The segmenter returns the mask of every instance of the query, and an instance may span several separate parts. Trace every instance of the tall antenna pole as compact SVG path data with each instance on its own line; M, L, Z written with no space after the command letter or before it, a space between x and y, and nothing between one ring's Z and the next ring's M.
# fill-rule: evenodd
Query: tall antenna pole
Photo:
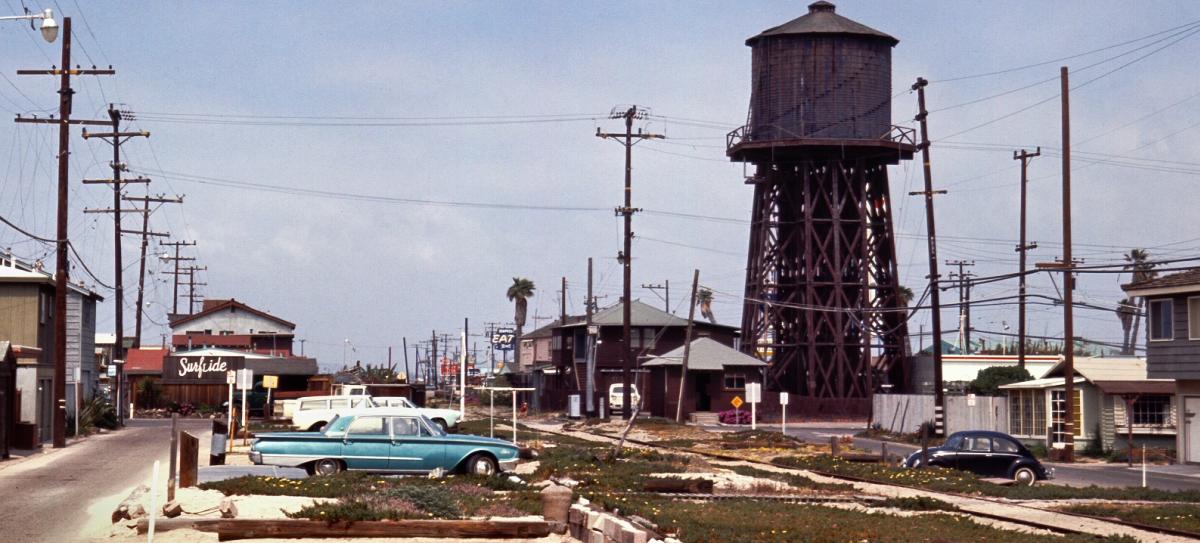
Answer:
M634 119L644 118L648 113L635 105L630 107L622 113L615 109L609 118L623 118L625 122L625 133L602 133L598 128L596 136L604 139L613 138L618 140L622 138L625 151L624 205L615 210L617 215L624 216L624 242L623 251L618 254L618 260L623 266L623 333L623 344L621 349L623 365L622 380L623 385L622 404L622 416L627 419L631 417L631 402L632 370L635 363L631 338L631 303L632 225L632 217L634 213L641 210L632 207L632 149L635 137L639 142L648 139L663 139L665 136L639 132L635 135L632 130Z
M919 144L922 154L924 181L924 191L910 192L910 195L923 195L925 200L929 265L930 297L932 309L932 342L934 370L935 435L944 435L944 401L942 375L941 330L939 283L936 234L933 195L938 194L946 194L945 190L933 191L932 184L927 121L928 112L926 108L924 90L928 83L924 78L918 78L912 89L918 92L919 112L916 119L920 124L921 143Z
M1040 145L1034 153L1030 153L1023 149L1019 153L1014 150L1014 160L1021 160L1020 215L1020 240L1016 250L1019 254L1019 288L1018 347L1017 352L1019 368L1026 369L1026 295L1027 289L1026 282L1027 251L1038 247L1036 243L1027 243L1027 180L1028 166L1031 159L1040 155Z

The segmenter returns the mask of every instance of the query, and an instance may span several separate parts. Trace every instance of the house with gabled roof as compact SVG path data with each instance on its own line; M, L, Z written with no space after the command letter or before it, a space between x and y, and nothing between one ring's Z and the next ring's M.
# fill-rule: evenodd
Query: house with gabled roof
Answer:
M231 299L206 299L200 312L186 315L173 315L170 320L173 348L189 350L208 347L223 348L276 356L292 356L295 324L262 310L250 306L238 300Z
M584 393L586 388L587 348L589 335L595 338L595 380L596 402L605 400L610 385L622 382L624 369L623 305L619 302L594 313L590 326L583 316L569 316L564 324L554 327L550 363L534 368L534 386L539 388L539 408L545 410L563 409L569 394ZM645 403L651 401L659 392L652 390L649 379L650 369L642 367L644 363L683 345L687 326L687 320L635 299L630 305L630 310L633 381ZM692 338L709 338L722 345L735 348L740 334L739 327L696 319Z

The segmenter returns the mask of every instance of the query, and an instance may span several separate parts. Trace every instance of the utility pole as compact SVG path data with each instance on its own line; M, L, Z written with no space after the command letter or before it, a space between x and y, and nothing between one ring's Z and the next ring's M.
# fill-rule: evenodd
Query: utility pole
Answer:
M675 422L681 422L682 412L682 404L686 382L686 378L689 366L690 349L694 324L694 317L698 286L699 271L697 268L694 273L691 295L691 301L688 314L688 319L685 334L685 338L683 358L681 362L681 373L676 407Z
M1031 159L1040 155L1040 145L1034 153L1030 153L1023 149L1019 153L1014 151L1013 159L1021 161L1020 214L1020 240L1016 250L1019 254L1019 288L1018 347L1017 352L1019 368L1025 369L1026 357L1026 295L1027 291L1026 280L1026 260L1028 251L1037 248L1037 242L1027 243L1027 182L1028 166Z
M586 387L586 410L589 417L593 417L596 413L595 394L595 344L596 338L592 328L593 304L593 260L589 256L588 261L587 286L587 299L585 303L585 316L587 351L585 355Z
M148 195L144 197L124 197L124 201L137 202L143 202L143 207L140 211L142 215L142 227L140 231L122 230L123 233L138 234L142 235L140 250L138 288L136 300L134 348L140 348L141 344L143 315L145 311L144 302L144 285L146 270L146 256L149 236L168 237L169 233L157 233L149 230L149 217L152 212L150 208L150 203L183 203L182 197L168 198L162 195L152 197Z
M429 363L433 386L436 392L437 386L437 373L438 369L437 344L438 338L435 330L431 332L432 350L432 355L429 359Z
M669 280L665 280L665 284L642 284L641 287L653 291L657 296L657 290L665 290L665 295L663 297L665 305L665 312L671 313L670 297L669 292Z
M207 271L207 266L200 267L195 265L186 267L185 270L189 275L189 279L187 284L188 288L188 293L187 297L189 298L188 311L189 315L195 313L196 293L195 287L200 286L206 286L208 283L199 283L195 281L195 271Z
M921 144L919 144L922 154L924 182L924 191L909 192L910 195L923 195L925 200L929 265L930 297L932 309L932 344L934 369L935 435L944 435L944 401L942 371L940 300L938 283L939 279L937 264L937 248L934 207L934 194L946 194L945 190L933 190L932 185L928 132L927 123L928 112L926 107L924 90L929 82L923 78L918 78L912 89L918 92L919 112L915 119L920 123Z
M59 126L56 245L55 306L54 316L55 326L53 393L55 400L55 410L53 416L53 446L57 448L66 447L66 380L67 332L66 321L69 278L68 218L70 131L71 124L105 126L107 121L75 120L70 119L74 92L70 85L70 75L112 75L116 72L110 67L106 69L71 69L71 17L63 17L61 31L63 37L61 53L61 68L53 67L47 70L18 70L17 75L51 75L60 77L60 100L59 119L24 118L19 116L14 121L18 123L51 124ZM119 335L114 351L114 359L121 355L122 339Z
M631 393L634 358L631 337L631 304L632 224L632 215L641 209L632 208L632 147L637 143L650 139L665 139L662 135L639 132L634 135L632 128L634 119L644 119L648 113L634 105L622 112L616 109L609 115L611 119L624 118L626 129L624 133L603 133L597 128L596 136L605 139L613 138L622 144L625 150L624 205L615 209L615 213L624 218L624 250L618 254L618 260L623 266L623 344L621 350L623 362L623 370L622 374L623 390L622 401L624 418L629 419L631 415Z
M173 246L175 253L173 257L167 256L163 260L173 261L174 269L170 274L174 276L173 283L173 296L172 311L173 315L178 315L179 283L179 276L187 273L184 271L181 272L179 265L180 261L196 261L195 257L180 257L180 247L185 246L192 246L196 245L196 241L179 241L175 242L160 242L159 246Z
M1062 120L1062 193L1064 286L1063 290L1064 310L1064 329L1065 395L1064 402L1065 456L1064 460L1069 463L1074 461L1074 399L1075 395L1074 380L1073 292L1075 285L1072 269L1074 265L1072 254L1071 192L1070 110L1069 103L1069 76L1068 67L1064 66L1060 68L1061 88Z
M958 274L950 273L951 279L958 278L959 300L959 337L960 341L959 348L965 354L970 354L971 348L970 333L971 329L970 310L970 279L975 275L964 271L965 267L974 266L975 261L957 260L948 260L944 263L948 266L958 266Z

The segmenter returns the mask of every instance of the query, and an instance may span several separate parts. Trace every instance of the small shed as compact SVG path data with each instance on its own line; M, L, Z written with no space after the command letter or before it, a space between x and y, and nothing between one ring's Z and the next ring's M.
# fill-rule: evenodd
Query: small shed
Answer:
M707 337L692 340L688 361L688 371L683 398L683 416L687 417L694 412L698 413L720 411L731 408L730 401L736 396L745 396L746 383L761 382L761 371L768 365L764 362ZM671 418L675 416L680 391L679 387L685 347L681 346L643 363L643 368L650 370L650 383L643 395L653 415Z
M1178 424L1177 406L1174 398L1175 382L1171 379L1148 379L1145 359L1130 357L1075 357L1074 432L1077 450L1086 446L1086 442L1099 440L1098 444L1105 450L1125 449L1131 441L1135 447L1142 444L1153 447L1174 448ZM1000 386L1009 397L1010 434L1027 442L1040 441L1052 447L1064 441L1065 385L1065 364L1061 362L1051 367L1040 379Z

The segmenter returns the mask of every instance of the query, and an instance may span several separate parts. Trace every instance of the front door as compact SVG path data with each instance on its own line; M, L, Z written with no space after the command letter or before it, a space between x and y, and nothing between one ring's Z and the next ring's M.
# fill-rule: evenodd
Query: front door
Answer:
M703 412L707 412L711 410L711 400L709 391L709 387L711 375L707 372L692 372L693 380L695 384L694 393L696 400L696 411Z
M391 470L411 472L427 472L443 466L446 446L440 436L435 436L417 417L393 417L391 421L392 425L393 439L391 445L389 466Z
M1186 450L1186 462L1193 463L1200 463L1200 397L1185 397L1184 407Z
M342 454L348 469L363 470L385 470L389 469L390 450L392 441L386 419L380 416L358 416L347 428L346 435L343 441Z

